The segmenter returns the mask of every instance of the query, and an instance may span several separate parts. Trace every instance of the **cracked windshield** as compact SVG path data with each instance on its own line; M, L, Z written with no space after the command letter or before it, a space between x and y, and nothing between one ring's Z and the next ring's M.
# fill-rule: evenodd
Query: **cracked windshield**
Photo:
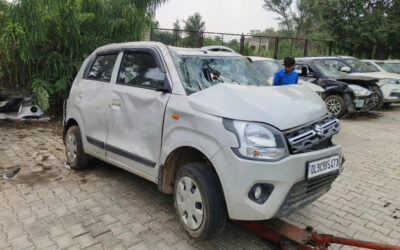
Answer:
M246 59L238 56L192 56L178 55L175 53L173 57L182 80L186 89L189 93L193 93L215 85L221 83L227 83L243 85L268 86L269 85L263 76L258 72L255 69Z

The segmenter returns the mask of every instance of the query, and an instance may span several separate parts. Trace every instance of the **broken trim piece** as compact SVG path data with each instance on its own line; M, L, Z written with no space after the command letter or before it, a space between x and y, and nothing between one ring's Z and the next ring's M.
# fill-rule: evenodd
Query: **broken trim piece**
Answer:
M119 155L125 157L143 164L149 167L155 167L156 163L152 161L147 159L140 156L124 150L113 146L108 144L105 144L105 148L106 150Z
M156 163L150 160L140 156L127 151L116 147L105 143L101 141L88 136L86 136L88 143L115 154L117 154L126 158L136 161L145 165L149 167L155 167Z
M105 143L101 141L88 136L86 136L86 138L88 142L89 143L100 148L104 150L105 148Z

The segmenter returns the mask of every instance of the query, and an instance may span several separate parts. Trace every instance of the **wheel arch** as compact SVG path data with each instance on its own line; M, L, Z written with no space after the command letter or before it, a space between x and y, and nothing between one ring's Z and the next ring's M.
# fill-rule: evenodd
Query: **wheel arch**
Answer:
M163 164L159 166L158 183L158 187L160 191L164 193L171 194L174 192L174 186L176 174L180 168L188 163L195 162L200 162L204 163L207 167L212 169L216 176L218 180L221 190L222 194L225 199L225 196L222 184L221 179L214 165L208 156L201 150L195 147L191 146L179 146L170 152L166 158Z
M73 118L69 118L65 124L63 130L63 141L65 141L65 137L67 133L69 128L73 126L77 126L81 129L79 125L79 124L76 119Z

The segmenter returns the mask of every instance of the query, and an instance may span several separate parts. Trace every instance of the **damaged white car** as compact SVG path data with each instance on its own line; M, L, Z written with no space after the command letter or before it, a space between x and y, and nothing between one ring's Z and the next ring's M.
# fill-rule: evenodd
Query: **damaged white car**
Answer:
M236 220L262 220L285 216L315 200L328 191L342 169L343 160L340 146L333 143L332 138L340 129L339 121L328 114L325 104L317 94L302 86L269 87L264 79L244 57L234 53L209 52L198 49L171 48L156 42L136 42L108 45L97 49L84 62L73 84L66 106L64 118L64 139L68 162L73 169L83 169L88 163L89 155L136 174L156 184L161 192L173 195L178 216L186 230L192 237L204 239L223 228L228 218Z

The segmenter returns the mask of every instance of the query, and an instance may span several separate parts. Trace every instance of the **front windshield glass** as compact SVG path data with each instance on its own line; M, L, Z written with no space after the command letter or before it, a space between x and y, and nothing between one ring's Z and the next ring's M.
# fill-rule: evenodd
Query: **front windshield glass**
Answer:
M245 58L238 56L223 56L179 55L171 51L172 55L177 68L186 89L191 93L196 92L220 83L230 83L244 85L269 86L265 79Z
M317 61L313 62L313 65L317 68L320 73L322 77L329 78L337 78L345 75L345 73L341 72L336 65L337 64L332 63L332 60L320 60L322 61Z
M386 71L392 73L400 73L400 63L396 63L382 62L376 62L376 64L383 68Z
M343 60L350 65L359 72L377 72L377 70L371 67L365 63L359 60L354 58L351 58L347 59L347 58Z
M267 78L273 77L276 72L284 68L282 64L278 61L272 60L265 60L261 61L253 61L253 64L256 68L259 71Z

